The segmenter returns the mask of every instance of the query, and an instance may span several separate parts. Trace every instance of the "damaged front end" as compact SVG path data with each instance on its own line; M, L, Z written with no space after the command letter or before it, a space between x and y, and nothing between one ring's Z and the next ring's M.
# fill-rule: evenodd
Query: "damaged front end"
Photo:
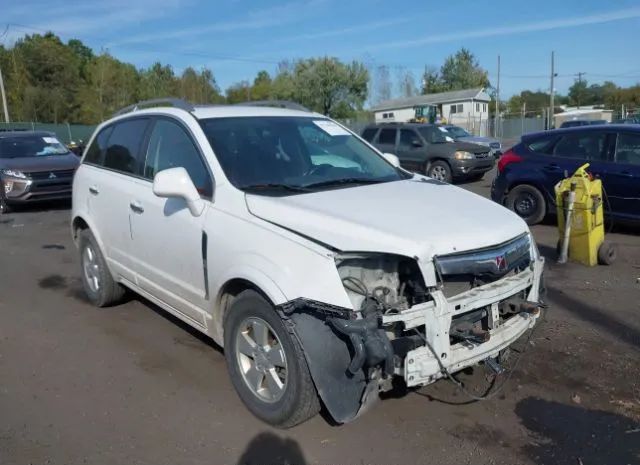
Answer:
M506 243L486 249L435 257L423 263L417 259L387 254L363 253L337 254L336 259L337 270L353 308L347 309L305 299L297 299L280 306L283 315L293 323L295 334L299 338L318 392L329 412L336 421L343 423L354 419L377 400L379 392L391 389L393 376L402 376L408 386L427 385L450 373L495 357L535 324L540 312L540 293L543 262L529 234L525 234Z

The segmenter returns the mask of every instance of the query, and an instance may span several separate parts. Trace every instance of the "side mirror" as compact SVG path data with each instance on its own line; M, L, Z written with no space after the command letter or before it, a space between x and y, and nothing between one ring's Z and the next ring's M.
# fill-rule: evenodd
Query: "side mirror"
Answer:
M153 191L156 196L167 198L182 198L186 203L192 215L197 217L203 213L205 205L190 177L186 170L182 167L177 167L164 170L157 173L154 178L153 185Z
M411 143L413 147L421 147L423 146L422 142L418 139L412 139Z
M395 155L390 153L382 153L383 157L391 164L396 167L400 167L400 162L399 158Z

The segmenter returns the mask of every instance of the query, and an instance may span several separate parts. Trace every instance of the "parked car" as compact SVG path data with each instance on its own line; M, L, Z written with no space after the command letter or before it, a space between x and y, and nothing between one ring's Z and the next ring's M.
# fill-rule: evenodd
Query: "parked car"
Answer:
M402 377L409 386L425 385L484 360L490 362L537 322L543 261L524 220L491 201L448 184L400 169L397 158L383 155L347 129L323 115L303 110L249 106L194 106L171 99L172 106L145 108L144 102L125 109L95 129L73 183L72 232L80 253L81 279L89 300L100 307L116 303L128 287L223 345L231 380L242 401L259 418L278 427L290 427L318 413L321 401L336 422L349 422L379 398L378 393L390 389L393 376Z
M57 139L53 133L47 132L6 131L0 133L0 213L6 213L14 205L46 200L63 199L71 199L72 179L75 171L79 164L79 160Z
M491 155L498 159L502 152L501 142L497 139L491 137L481 136L476 136L469 133L464 129L458 126L452 125L446 125L442 126L447 130L449 136L458 141L463 141L485 146L489 147Z
M481 179L485 173L493 168L495 161L488 147L468 142L455 140L444 127L431 124L409 123L384 123L367 126L362 133L362 137L382 152L395 154L400 160L401 165L408 170L424 174L432 178L449 183L455 180L470 179Z
M537 224L548 214L555 214L556 210L554 188L555 184L585 163L589 163L589 172L603 181L605 214L614 219L625 220L640 220L640 126L628 125L590 126L555 130L524 135L520 142L502 156L498 164L498 173L492 185L492 198L518 214L530 224Z
M567 128L584 126L593 125L598 125L607 124L607 120L568 120L570 121L565 121L561 124L560 128Z

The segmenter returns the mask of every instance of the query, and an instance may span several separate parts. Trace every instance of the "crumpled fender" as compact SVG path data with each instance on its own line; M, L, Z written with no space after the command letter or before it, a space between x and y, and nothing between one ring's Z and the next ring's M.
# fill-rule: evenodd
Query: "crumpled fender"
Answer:
M336 334L324 320L308 312L295 312L288 316L294 324L294 331L303 348L307 363L318 393L329 413L336 422L345 423L355 419L361 411L363 406L368 407L378 396L375 382L371 382L368 387L364 371L360 370L354 374L349 373L348 369L353 355L350 350L347 340Z

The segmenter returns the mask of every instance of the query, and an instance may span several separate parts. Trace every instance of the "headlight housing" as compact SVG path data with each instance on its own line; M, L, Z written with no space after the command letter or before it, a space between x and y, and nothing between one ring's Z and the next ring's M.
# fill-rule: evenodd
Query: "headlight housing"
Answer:
M27 178L26 174L21 171L12 169L2 169L0 172L3 176L20 179L27 179Z
M454 155L454 158L460 160L466 160L473 159L475 158L474 154L471 153L466 151L456 151Z

